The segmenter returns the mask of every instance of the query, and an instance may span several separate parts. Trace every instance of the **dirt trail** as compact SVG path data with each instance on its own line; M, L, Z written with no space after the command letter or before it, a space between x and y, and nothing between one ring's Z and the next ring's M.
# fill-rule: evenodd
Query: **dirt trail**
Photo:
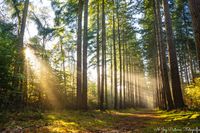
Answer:
M155 126L162 122L163 118L161 118L157 112L153 110L139 110L141 111L136 111L132 113L120 113L116 114L116 117L119 117L119 121L116 123L114 123L114 129L112 130L107 130L106 132L106 128L104 131L104 129L98 132L113 133L129 133L136 132L141 133L145 131L142 129L148 128L150 126L155 125ZM152 132L156 132L156 131L152 129L151 131L148 131L148 133Z
M153 110L136 110L138 111L133 110L109 111L102 112L95 111L93 112L75 112L71 111L60 113L59 112L55 113L49 112L51 113L43 113L42 117L36 118L32 113L28 115L22 114L15 119L11 118L8 122L3 130L0 130L0 132L3 131L3 133L29 133L33 132L40 133L49 133L53 132L58 133L78 132L83 133L124 133L141 132L148 127L162 122L162 120L157 112Z

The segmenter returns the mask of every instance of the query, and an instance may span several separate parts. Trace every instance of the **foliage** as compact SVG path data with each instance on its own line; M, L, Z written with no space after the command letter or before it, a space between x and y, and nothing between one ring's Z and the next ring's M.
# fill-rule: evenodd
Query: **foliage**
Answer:
M93 108L97 106L97 101L96 96L97 98L96 84L90 81L88 85L88 101L89 105Z
M158 110L156 113L157 117L159 117L161 121L148 121L153 125L151 126L150 126L145 129L144 128L144 132L151 132L149 133L158 132L189 132L192 130L194 130L194 132L199 125L200 119L199 121L200 112L186 111L188 110L183 111L179 110L166 111L162 111Z
M200 105L200 77L194 79L194 83L193 83L190 85L186 86L185 91L185 98L188 106L192 108L196 108L198 109Z
M0 75L0 108L8 108L8 107L13 105L13 101L15 100L11 101L10 99L16 95L17 95L17 90L14 89L12 85L13 79L13 70L14 70L13 66L15 59L14 61L16 54L15 46L16 48L15 42L17 41L16 39L16 35L13 34L14 30L14 25L10 23L6 23L2 21L0 21L0 70L1 68Z

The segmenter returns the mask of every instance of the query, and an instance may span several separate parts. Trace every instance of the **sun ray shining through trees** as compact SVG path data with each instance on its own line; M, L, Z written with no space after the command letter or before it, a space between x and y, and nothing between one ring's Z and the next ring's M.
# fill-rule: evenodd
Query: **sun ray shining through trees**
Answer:
M162 120L171 116L167 112L166 116L164 111L178 111L199 110L200 104L200 47L200 26L200 2L197 0L130 0L0 0L0 132L6 132L7 125L11 125L10 128L15 128L16 122L22 114L30 111L43 112L45 116L37 116L42 120L46 119L47 132L70 132L72 127L72 132L116 132L124 132L128 131L139 132L145 130L134 128L142 124L145 128L145 123L138 124L138 121L147 119L165 124ZM196 120L200 115L200 113L186 112L187 120L190 119L189 114ZM5 115L13 112L20 112L13 118L13 122ZM86 119L86 124L80 119L81 126L77 117ZM49 127L48 122L54 125L58 124L58 127ZM77 110L85 115L77 114ZM127 124L126 124L122 118L126 118ZM132 119L137 120L134 125ZM24 128L19 131L26 132ZM157 127L154 131L161 130ZM153 113L159 113L158 117ZM64 116L66 114L74 117ZM125 126L123 131L121 125ZM51 111L56 112L51 115ZM93 123L89 119L94 119ZM69 119L73 122L69 124ZM110 128L105 129L105 125ZM120 126L120 130L115 128ZM44 132L37 128L39 132ZM66 126L66 130L62 129ZM132 113L125 112L132 111Z
M27 73L26 76L27 80L26 84L31 84L31 80L33 80L30 74L32 73L35 78L34 80L35 80L34 84L36 84L35 88L39 91L39 97L38 101L42 103L41 104L44 102L49 103L50 108L52 105L54 109L55 108L60 108L61 105L58 104L60 104L58 100L59 97L55 89L57 83L58 83L57 79L49 65L39 57L36 56L34 50L30 49L32 48L27 47L24 52L25 54L25 68ZM31 93L32 89L30 86L27 86L27 91ZM27 98L31 97L31 94L27 96ZM25 102L30 102L28 101L27 101Z

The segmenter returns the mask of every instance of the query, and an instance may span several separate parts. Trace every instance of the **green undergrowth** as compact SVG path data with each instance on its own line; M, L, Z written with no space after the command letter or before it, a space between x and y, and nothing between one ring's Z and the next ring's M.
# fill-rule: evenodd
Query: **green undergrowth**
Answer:
M150 125L142 131L147 132L170 132L168 133L175 132L196 132L196 131L200 132L200 112L196 111L185 111L179 110L167 111L163 111L159 110L154 113L158 116L158 120L154 121L151 120L149 121Z
M144 110L128 109L126 110L121 110L117 111L113 110L109 110L102 112L98 110L91 110L86 112L80 111L75 111L71 110L58 112L34 112L30 111L14 113L5 112L0 114L0 131L9 131L13 132L17 130L23 131L29 133L33 132L44 133L57 133L74 132L72 133L81 132L129 132L127 131L136 132L153 132L164 131L168 130L169 132L173 130L187 130L183 128L188 128L192 129L199 128L200 130L200 112L188 111L175 110L167 112L168 111L150 110Z
M109 111L101 112L97 110L85 112L77 111L72 111L52 112L47 112L43 113L37 112L31 112L11 113L12 114L6 113L1 113L0 116L0 131L7 128L9 129L13 129L19 127L26 130L29 130L29 132L35 132L35 130L39 132L41 131L39 130L45 130L42 132L65 132L94 131L100 130L103 128L112 128L113 123L117 121L117 117L112 116L112 112L114 115L114 111Z
M186 104L187 104L189 108L199 110L200 104L200 77L196 77L198 78L195 78L191 84L186 86L184 90L185 91L184 95L185 93L185 98Z

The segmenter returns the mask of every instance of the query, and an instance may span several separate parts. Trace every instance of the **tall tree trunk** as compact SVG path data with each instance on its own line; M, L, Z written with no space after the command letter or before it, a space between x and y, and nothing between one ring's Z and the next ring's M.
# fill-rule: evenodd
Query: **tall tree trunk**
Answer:
M102 80L101 85L101 90L100 105L100 109L103 110L104 110L104 94L105 78L105 58L106 42L106 32L105 17L105 2L106 1L102 0L102 77L101 82Z
M166 54L165 55L166 50L165 43L164 45L162 31L161 19L160 8L160 4L159 0L155 1L155 8L156 10L155 17L157 20L157 27L158 43L160 51L161 64L162 70L162 76L163 88L166 93L166 95L167 105L169 110L173 109L174 105L173 104L172 96L171 95L171 91L169 83L168 71L167 69Z
M157 74L156 72L157 87L159 91L160 98L160 102L163 102L163 103L160 103L161 106L159 107L163 109L164 107L164 103L163 105L164 102L165 100L162 94L165 94L164 88L165 89L163 85L164 85L163 82L163 77L162 75L163 71L162 64L161 51L159 37L160 37L158 33L158 18L157 14L156 5L155 1L153 1L154 10L152 11L154 11L154 15L156 20L154 24L155 39L156 41L155 47L156 51L155 49L156 55L156 68L157 72L156 70Z
M132 70L133 66L130 64L132 63L131 60L131 55L129 55L128 59L129 71L128 69L129 75L129 87L128 92L129 90L128 94L129 100L129 107L131 107L131 93L133 86L134 88L133 81L134 81L133 76L133 70L132 72L133 68ZM134 66L134 68L135 68L135 67ZM135 76L134 77L135 79Z
M156 102L155 106L161 108L161 98L159 85L158 72L158 57L157 59L158 55L157 48L157 42L156 44L157 39L157 37L156 32L155 33L155 39L156 41L154 41L154 46L153 44L154 52L154 58L155 56L154 61L154 74L155 84L154 82L155 86L155 92L156 90L155 94L156 98L155 97ZM154 30L155 32L156 30L156 25L154 25L154 26ZM155 11L154 9L154 13L155 15ZM156 4L154 3L153 3L154 5Z
M184 68L185 70L184 69L185 77L188 85L189 83L190 85L190 76L188 68L188 64L186 54L187 51L186 51L186 47L185 47L181 49L185 50L185 52L183 52L183 57L182 61L184 62Z
M134 96L135 92L134 93L135 89L134 86L135 88L134 83L134 77L135 77L134 73L134 69L135 67L133 62L131 62L130 69L130 79L131 83L130 81L131 85L130 92L129 91L130 95L130 99L131 97L130 101L131 105L130 103L131 107L134 107L135 95Z
M88 87L87 72L87 55L88 39L88 4L89 0L85 0L84 3L84 28L83 43L83 86L82 91L83 89L82 95L83 109L86 110L87 110L87 93Z
M116 51L116 41L115 26L115 11L113 7L113 44L114 58L114 108L117 109L118 107L118 99L117 84L117 66ZM113 0L113 4L115 4L114 0Z
M129 72L128 59L128 42L126 42L125 45L125 60L126 60L125 64L126 68L125 73L126 71L126 78L125 76L126 82L126 108L128 104L128 99L129 101L128 97L129 91L128 93L129 87Z
M20 43L19 45L22 49L23 47L24 34L25 32L26 22L28 11L29 4L29 0L26 0L24 4L24 7L22 21L21 28L19 36L19 39Z
M99 1L97 1L97 84L98 98L98 105L100 108L100 83L101 85L100 80L100 49L99 36L100 36L99 33L100 28L99 15L99 11L100 13L99 8Z
M126 68L125 62L126 64L125 57L125 41L124 28L122 32L123 34L123 106L125 109L126 105L126 69L125 66Z
M157 64L157 60L155 57L154 66L155 66L154 75L155 83L152 84L155 86L155 107L159 107L160 109L160 98L158 85L157 72L157 66L156 68Z
M82 58L81 52L82 54L82 19L83 5L83 1L81 0L79 0L78 11L78 22L77 37L77 108L80 109L81 109L82 103L82 60L81 56Z
M172 25L169 10L168 0L163 0L164 6L165 21L167 36L167 40L169 51L170 68L171 72L171 76L172 86L173 96L174 100L175 108L182 108L184 107L184 103L182 93L180 82L180 80L178 68L177 58L175 45L173 39Z
M119 84L120 89L118 90L120 90L120 94L119 107L121 110L122 106L122 61L121 46L121 38L120 31L121 33L120 29L120 25L119 10L119 0L117 2L117 8L116 12L117 16L117 28L118 38L119 52L119 62L120 76L120 86Z
M185 43L188 55L188 60L190 68L191 74L190 78L192 79L190 80L193 80L193 76L194 74L192 64L192 58L190 49L189 44L189 38L188 40L189 35L188 26L187 28L188 24L186 20L186 14L184 9L183 11L183 17L184 25L186 26L185 31L186 29L186 34L187 38L186 43Z
M200 70L200 1L198 0L189 0L190 12L191 12L192 20L193 27L195 38L195 42L197 51L197 55L198 63L199 67L198 67L199 69L197 70Z
M110 85L111 98L110 97L111 101L111 107L113 107L113 46L111 43L111 54L110 52L111 66L110 65L111 70L110 68L111 74L111 87Z
M105 107L107 110L108 106L108 94L107 81L107 58L106 53L107 55L106 50L105 48Z
M62 59L62 67L61 65L63 73L63 75L62 73L63 77L64 87L64 92L66 96L66 76L65 63L65 54L63 46L63 41L61 36L60 38L60 47Z
M17 48L18 53L16 61L17 62L16 66L15 75L17 78L17 74L25 74L24 67L24 50L23 52L24 44L24 36L25 32L26 24L27 17L29 4L29 0L26 0L24 3L24 7L23 12L21 24L19 36L19 42ZM24 91L28 90L25 88L28 86L23 86L23 82L24 83L26 82L21 78L22 79L16 78L14 82L14 86L21 92L21 96L19 96L19 100L20 106L23 102L23 98L24 100L23 96L27 94L24 93L28 93Z

